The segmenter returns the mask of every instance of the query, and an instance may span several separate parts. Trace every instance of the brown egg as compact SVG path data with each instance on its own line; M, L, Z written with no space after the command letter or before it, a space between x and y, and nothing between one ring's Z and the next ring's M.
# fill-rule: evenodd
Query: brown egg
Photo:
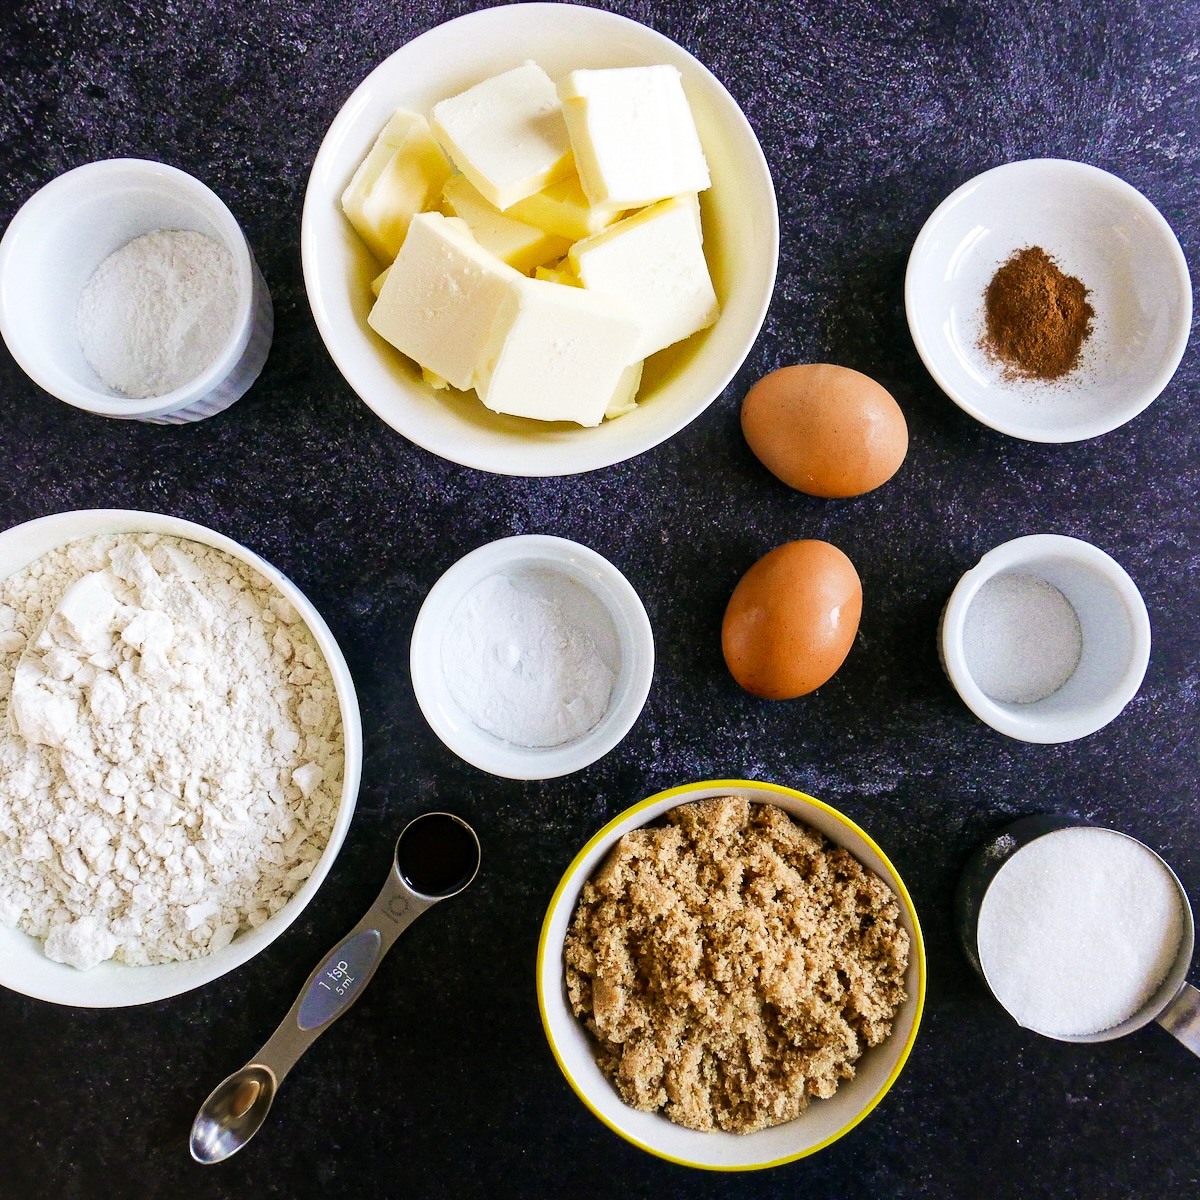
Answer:
M900 468L908 448L908 432L904 415L891 394L868 376L848 368L824 363L782 367L764 377L749 390L741 410L742 430L752 451L771 472L791 487L811 495L828 498L856 497L883 484Z
M821 540L801 540L786 543L769 552L749 569L736 586L725 611L722 628L722 646L726 663L737 682L749 692L767 699L790 699L812 691L830 679L846 658L856 635L862 608L862 586L851 560L837 547Z

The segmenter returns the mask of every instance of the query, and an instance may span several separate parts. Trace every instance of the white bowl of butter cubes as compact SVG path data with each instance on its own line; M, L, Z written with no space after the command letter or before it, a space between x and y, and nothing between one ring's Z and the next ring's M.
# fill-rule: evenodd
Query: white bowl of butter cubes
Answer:
M683 428L721 394L751 349L763 322L775 281L779 240L777 207L770 173L754 133L731 95L702 64L665 36L616 14L574 5L532 3L477 11L437 27L393 53L359 85L336 117L316 157L303 209L302 242L305 283L320 334L346 381L385 422L417 445L459 464L506 475L555 476L601 468L645 452Z

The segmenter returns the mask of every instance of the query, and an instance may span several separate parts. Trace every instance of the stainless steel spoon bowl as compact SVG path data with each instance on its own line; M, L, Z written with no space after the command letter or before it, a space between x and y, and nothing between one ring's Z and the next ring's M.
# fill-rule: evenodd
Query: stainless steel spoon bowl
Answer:
M356 1001L399 934L425 910L465 889L474 880L481 859L478 838L468 823L449 813L429 812L410 821L397 840L392 868L378 897L363 918L311 973L290 1011L254 1059L221 1082L202 1104L192 1125L189 1143L192 1157L203 1165L221 1162L242 1148L262 1126L281 1082L307 1048Z

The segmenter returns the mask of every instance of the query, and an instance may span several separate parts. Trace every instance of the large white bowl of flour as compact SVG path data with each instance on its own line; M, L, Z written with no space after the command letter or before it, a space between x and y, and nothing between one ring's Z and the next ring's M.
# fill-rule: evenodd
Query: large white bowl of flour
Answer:
M156 513L91 509L43 517L0 534L0 985L42 1000L84 1007L117 1007L162 1000L210 982L247 961L281 935L311 901L339 851L355 807L362 762L361 721L352 678L331 631L294 583L245 547L201 525ZM109 554L111 535L151 535L150 543L119 540L130 549L99 571L93 556ZM263 725L254 714L273 692L280 703ZM219 663L214 650L225 643L237 647L237 663ZM51 921L49 937L21 931L37 919ZM26 567L46 563L45 578L31 579ZM69 544L80 547L70 565L60 549ZM257 889L257 874L271 881L269 890Z

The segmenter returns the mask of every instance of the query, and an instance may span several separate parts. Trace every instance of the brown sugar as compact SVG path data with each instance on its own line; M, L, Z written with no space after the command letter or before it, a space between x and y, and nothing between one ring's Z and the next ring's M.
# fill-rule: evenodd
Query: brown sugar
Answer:
M668 824L626 833L582 892L564 945L569 1002L595 1039L597 1061L627 1104L693 1129L751 1132L788 1121L803 1112L812 1097L830 1097L866 1049L886 1039L902 1001L910 945L893 892L852 856L777 807L724 796L681 806L667 813Z
M1015 252L996 271L984 292L985 326L982 348L1016 376L1054 381L1076 368L1084 344L1090 335L1095 311L1087 299L1090 292L1078 278L1064 274L1041 246L1030 246Z

